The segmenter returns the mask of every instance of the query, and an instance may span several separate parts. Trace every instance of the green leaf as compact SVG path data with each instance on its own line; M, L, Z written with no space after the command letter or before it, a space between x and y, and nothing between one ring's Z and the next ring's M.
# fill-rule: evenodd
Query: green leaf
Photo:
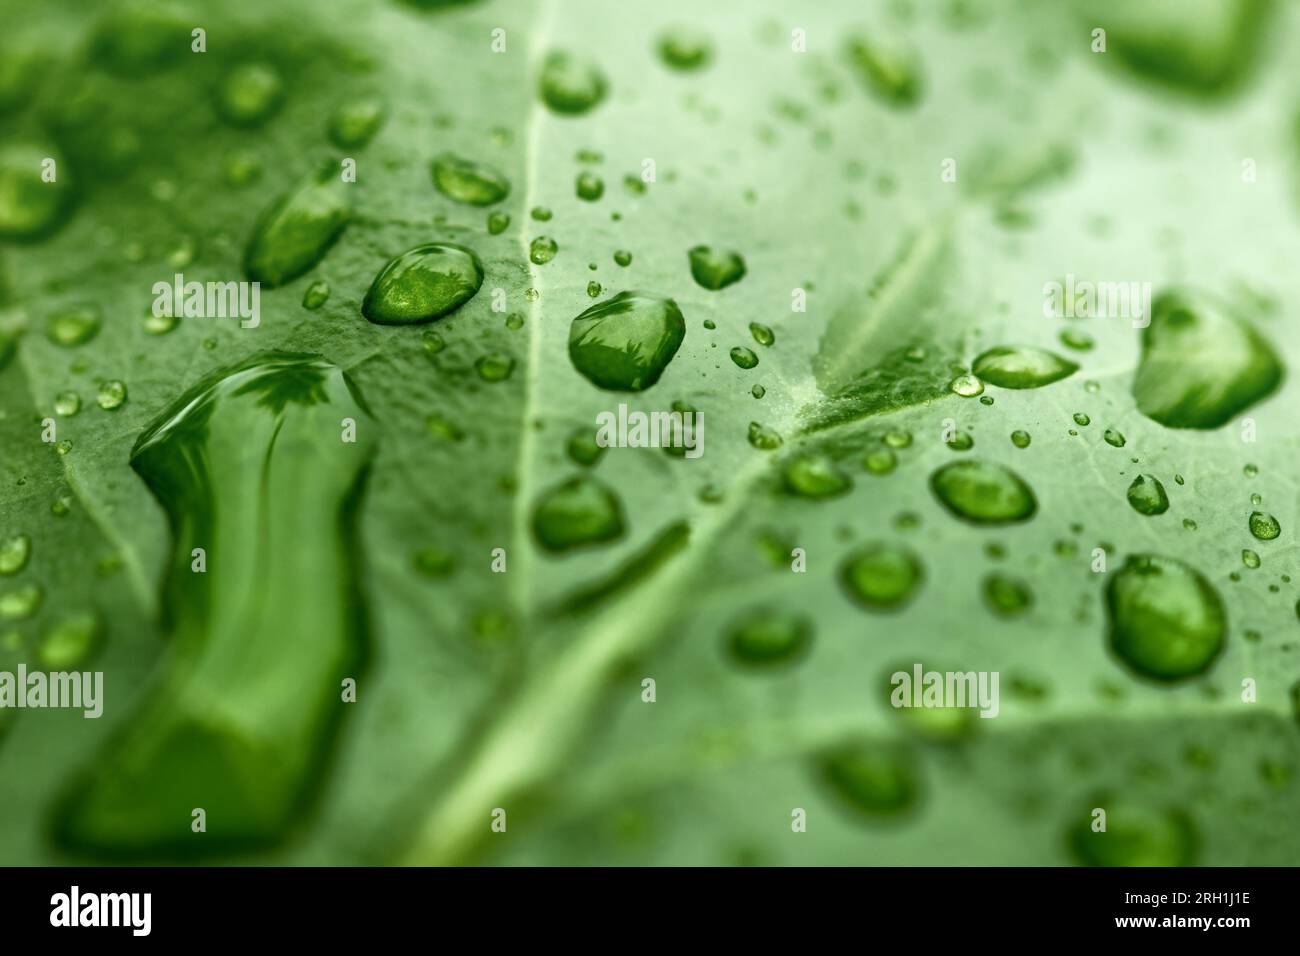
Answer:
M53 660L104 674L104 717L57 709L0 710L0 862L29 864L133 858L274 863L986 864L1286 863L1297 855L1296 584L1295 318L1284 295L1297 244L1285 88L1292 11L1236 0L1151 4L1139 18L1123 4L824 4L723 9L682 2L605 7L578 1L285 3L253 10L112 3L91 24L70 1L23 8L21 33L0 48L0 547L25 534L31 553L0 579L0 673ZM929 671L999 675L996 717L967 706L895 707L895 675ZM153 311L176 274L199 284L260 279L260 322ZM595 445L599 415L703 413L701 450ZM1084 283L1149 283L1154 315L1079 314L1074 293ZM229 391L273 352L305 356L263 389ZM53 317L98 316L94 336L45 334ZM1137 476L1164 487L1167 509L1129 506ZM190 589L192 547L206 547L209 577ZM1194 287L1190 326L1165 304ZM42 159L56 160L58 191L40 192ZM430 243L438 254L376 278ZM206 29L206 52L192 52L191 19ZM1106 27L1112 48L1093 53L1092 27Z

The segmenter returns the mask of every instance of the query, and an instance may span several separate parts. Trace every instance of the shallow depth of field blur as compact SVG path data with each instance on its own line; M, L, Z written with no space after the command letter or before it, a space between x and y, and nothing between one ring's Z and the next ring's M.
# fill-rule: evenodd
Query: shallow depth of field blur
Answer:
M1300 862L1300 505L1295 264L1300 258L1300 11L1268 0L842 0L616 3L597 0L401 0L0 3L0 705L6 673L102 673L104 710L0 707L0 865L127 861L286 864L1232 865ZM891 676L916 670L997 676L997 716L952 704L899 708ZM598 421L635 412L702 414L701 455L670 447L601 447ZM158 290L186 284L259 283L256 318L161 309Z

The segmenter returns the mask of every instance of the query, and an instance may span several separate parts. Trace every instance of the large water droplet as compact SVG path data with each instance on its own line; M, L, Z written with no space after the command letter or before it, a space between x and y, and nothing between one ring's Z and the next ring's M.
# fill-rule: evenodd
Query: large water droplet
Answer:
M321 260L347 224L351 213L348 189L332 165L326 164L302 181L299 186L270 205L259 218L248 244L244 260L244 269L249 278L269 288L278 287L307 272Z
M676 353L685 336L685 321L676 303L671 299L628 290L593 306L573 319L569 339L569 354L575 368L592 383L602 388L619 391L641 391L656 383Z
M1118 656L1137 673L1169 682L1199 674L1208 669L1223 648L1228 622L1218 593L1198 571L1175 559L1148 554L1130 555L1122 569L1112 575L1106 593L1110 624L1110 644Z
M1140 412L1168 427L1209 429L1221 426L1243 410L1270 394L1282 380L1283 368L1271 346L1254 328L1231 316L1207 296L1182 290L1160 294L1152 305L1150 325L1143 331L1141 360L1132 387Z
M891 610L901 608L911 600L924 578L923 567L915 554L906 548L881 542L870 542L854 550L845 557L839 566L839 579L846 593L857 605L874 610Z
M1169 501L1164 486L1158 479L1151 475L1144 474L1136 477L1127 489L1127 500L1134 510L1144 515L1153 516L1162 514L1169 509Z
M705 289L717 291L738 281L746 274L746 267L743 259L739 253L727 250L717 250L709 246L699 245L689 250L688 255L691 273L696 282Z
M976 524L1001 524L1028 520L1035 513L1037 504L1032 490L1019 476L1004 466L976 459L952 462L937 469L930 477L930 486L939 501L955 516Z
M135 443L130 462L168 513L174 541L161 601L170 631L170 652L154 689L61 802L55 819L61 844L118 856L226 852L274 843L293 824L316 789L340 722L339 690L344 678L360 675L365 647L365 614L356 519L376 428L342 370L311 356L266 353L205 378L165 409ZM210 809L204 850L194 850L183 822L197 806ZM356 422L356 442L340 441L340 420ZM206 571L192 571L194 548L206 549Z
M475 206L487 206L503 200L510 192L510 184L504 176L490 166L463 159L449 153L444 153L435 158L432 165L433 182L438 191L454 201Z
M542 101L554 112L571 115L582 114L597 106L606 94L607 82L603 72L595 64L563 51L552 51L544 60L539 81L539 91Z
M362 314L372 323L388 325L400 325L426 323L454 311L474 296L483 282L483 266L474 252L462 246L445 243L429 243L411 249L389 262L375 278L362 303Z
M624 521L620 502L614 491L593 477L583 475L570 479L544 492L540 497L533 513L532 526L538 544L548 552L559 553L615 540L624 533Z
M733 660L745 667L754 668L771 668L793 664L805 655L812 643L813 631L811 620L804 615L786 610L767 608L750 614L733 626L727 635L727 646Z
M1043 349L1019 346L1011 347L1004 346L987 350L977 357L972 367L973 373L986 383L1009 389L1024 389L1041 387L1066 378L1078 369L1078 365Z

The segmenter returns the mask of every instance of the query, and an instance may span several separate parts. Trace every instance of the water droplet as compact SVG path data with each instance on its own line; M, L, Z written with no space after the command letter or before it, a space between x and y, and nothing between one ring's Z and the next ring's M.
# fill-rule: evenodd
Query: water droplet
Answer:
M1179 291L1161 294L1153 304L1150 325L1143 330L1141 359L1132 388L1140 412L1168 427L1209 429L1219 427L1272 392L1283 378L1282 364L1270 345L1254 328L1229 315L1206 296Z
M739 281L746 273L746 265L740 254L734 251L716 250L706 245L698 245L689 250L688 254L691 273L696 282L705 289L716 291Z
M166 334L174 330L179 325L179 317L171 315L156 315L151 311L143 320L142 327L146 334L157 336Z
M439 546L428 546L417 551L412 557L412 565L416 572L427 578L440 579L448 577L456 570L456 556L450 551Z
M530 242L529 257L534 264L545 264L550 262L558 252L558 244L553 238L545 236L538 236Z
M32 617L43 603L44 593L43 589L37 584L27 584L0 594L0 620L22 620Z
M99 619L94 613L84 612L63 618L43 636L37 650L37 659L41 666L52 671L68 671L77 669L92 657L102 640L102 627Z
M1077 412L1073 414L1072 418L1076 425L1083 427L1090 425L1090 417L1084 413L1080 412Z
M260 216L248 243L244 259L244 268L248 277L268 288L278 287L305 273L318 264L346 226L351 214L348 189L331 165L322 165L293 190L273 202Z
M1143 515L1152 516L1162 514L1169 509L1169 500L1161 482L1152 475L1143 474L1136 477L1127 489L1127 500L1134 510Z
M1004 346L990 349L978 356L972 366L973 373L984 382L1007 389L1025 389L1041 387L1063 379L1077 371L1078 365L1043 349L1017 346L1011 347Z
M19 573L26 565L31 553L31 541L29 535L18 533L0 542L0 575L9 576Z
M1107 812L1105 832L1093 832L1091 817L1081 813L1079 822L1070 828L1069 839L1073 853L1083 865L1105 867L1181 867L1193 863L1197 841L1192 821L1183 812L1158 809L1122 799L1107 799L1098 802Z
M1252 535L1260 540L1274 540L1280 535L1280 525L1277 519L1273 515L1255 511L1249 517L1249 529Z
M622 267L626 267L631 264L633 257L631 252L624 250L618 250L613 254L613 258L616 264Z
M1009 617L1018 615L1029 609L1033 602L1033 594L1028 584L1021 580L999 573L992 573L985 578L983 584L983 594L988 605L993 612L1001 616Z
M487 216L487 228L490 235L498 235L504 231L509 225L511 220L509 215L498 211L494 211Z
M894 610L902 607L910 601L923 581L924 575L923 567L915 554L906 548L881 542L870 542L849 553L839 565L839 579L847 595L858 605L873 610Z
M223 161L223 174L227 183L236 187L246 186L258 180L263 172L263 166L259 156L249 151L240 149L227 155Z
M302 304L307 310L314 311L324 305L331 295L331 286L325 280L316 280L308 286L304 293Z
M46 330L48 339L56 344L65 347L74 347L87 343L98 335L102 326L101 318L98 310L92 306L85 306L62 311L48 318Z
M595 465L607 450L597 442L595 435L589 428L583 428L575 431L570 437L566 445L566 451L571 460L578 464L589 467Z
M33 240L46 236L62 225L73 196L67 163L59 152L36 144L10 142L0 148L0 239ZM45 158L55 159L58 176L54 182L45 182L42 177Z
M1107 444L1117 448L1124 447L1126 440L1124 436L1118 431L1112 428L1109 428L1104 431L1103 437Z
M747 616L732 627L727 636L727 648L733 660L742 666L754 668L771 668L791 665L805 656L812 644L813 628L810 619L801 614L775 608L764 608Z
M284 84L278 71L271 65L259 62L243 64L229 71L220 86L217 97L217 112L226 122L238 127L254 127L263 123L278 111L284 98Z
M73 442L69 439L64 439L57 442L55 447L58 454L61 455L66 455L73 449Z
M428 243L411 249L389 262L374 280L362 303L362 315L375 324L396 325L425 323L455 311L477 293L483 281L482 265L474 252L458 244Z
M1258 476L1258 469L1256 465L1252 464L1248 464L1243 467L1243 474L1250 479Z
M553 51L547 55L543 63L539 83L539 93L543 102L554 112L569 115L585 113L599 104L607 93L607 81L599 66L563 51Z
M504 321L507 328L511 330L517 330L523 327L525 323L524 317L519 312L512 312L507 315Z
M121 407L127 399L127 386L121 380L109 380L104 382L99 386L97 394L97 403L100 408L108 411L115 410Z
M1243 564L1250 569L1259 569L1261 562L1260 556L1255 552L1249 549L1243 549L1241 554Z
M548 207L536 206L530 211L530 215L533 220L543 222L550 221L553 217L553 212Z
M1027 431L1021 430L1016 430L1011 433L1010 439L1014 446L1021 449L1027 448L1031 442L1031 436Z
M553 553L565 552L573 549L613 541L625 532L621 505L615 492L591 476L578 476L548 490L541 495L533 514L532 527L538 543L543 549Z
M754 322L749 325L751 333L758 344L767 347L771 347L775 341L775 337L773 331L768 327L756 322Z
M487 206L501 201L509 194L510 184L504 176L490 166L463 159L449 153L443 153L434 159L432 166L432 176L435 187L440 193L457 202L478 206Z
M910 447L913 440L911 433L899 430L892 430L885 433L882 439L883 443L891 448L900 449Z
M1016 474L1003 466L979 460L962 460L943 465L931 475L930 486L939 501L955 516L975 524L1001 524L1028 520L1036 512L1037 504L1031 488Z
M585 170L578 174L575 181L575 192L578 198L590 202L598 201L603 195L605 187L603 179L593 172Z
M1197 524L1192 518L1185 518L1182 523L1185 529L1191 531L1197 530Z
M773 450L783 445L783 440L779 433L772 429L755 422L750 422L748 429L748 441L753 447L763 450Z
M895 469L898 459L892 450L886 448L873 450L866 455L863 463L868 472L878 475L882 475L890 473Z
M569 355L577 371L598 387L618 391L642 391L656 383L676 353L685 336L685 321L674 300L639 292L626 291L592 306L573 320L569 338Z
M761 384L756 384L752 387L751 392L752 396L756 399L762 399L766 393L766 389Z
M852 486L852 481L833 461L825 456L816 454L804 454L787 461L783 471L784 487L792 493L806 498L828 498L847 492Z
M758 357L755 352L747 347L733 347L730 351L730 356L733 362L742 369L748 370L756 367L759 361Z
M475 367L481 379L490 382L499 382L509 378L513 371L515 364L514 358L502 353L490 353L480 357L476 360Z
M962 374L952 379L948 386L951 392L963 397L974 397L980 395L984 390L984 384L980 379L971 374Z
M331 141L342 150L363 147L370 141L383 123L385 116L385 105L379 100L371 98L363 98L346 102L340 105L332 115L329 122L328 135Z
M1094 347L1094 339L1087 333L1072 329L1066 329L1061 332L1059 338L1062 344L1077 351L1087 351Z
M919 59L911 47L898 40L885 41L875 37L859 36L850 38L848 45L849 62L868 89L880 101L894 108L907 108L915 106L921 100L922 84Z
M962 431L957 431L953 435L946 443L949 448L958 451L966 451L971 449L974 444L974 439L968 432Z
M1129 556L1122 569L1111 576L1106 595L1111 629L1110 644L1122 661L1142 675L1162 680L1178 680L1206 671L1223 648L1228 623L1219 595L1201 574L1179 560L1154 555L1140 554Z
M1253 493L1250 497L1251 505L1258 506L1262 504L1262 497L1257 493Z
M708 65L713 56L712 45L707 36L685 27L675 26L664 32L660 37L658 43L658 50L661 60L670 68L681 71L692 71L700 69Z

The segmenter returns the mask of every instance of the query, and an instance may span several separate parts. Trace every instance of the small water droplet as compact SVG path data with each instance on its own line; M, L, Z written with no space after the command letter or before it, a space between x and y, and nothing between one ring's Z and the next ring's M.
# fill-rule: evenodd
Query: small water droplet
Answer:
M40 585L34 584L27 584L0 594L0 620L22 620L32 617L43 602L44 592Z
M759 362L757 354L748 347L733 347L730 351L730 356L733 362L742 369L748 370L756 367Z
M46 632L37 648L37 659L41 666L52 671L68 671L77 669L92 657L102 641L102 628L99 618L93 613L85 612L67 616Z
M852 486L852 480L830 458L818 454L804 454L787 461L783 471L784 487L792 493L806 498L828 498L847 492Z
M766 326L756 322L752 322L749 327L752 335L756 342L761 345L767 347L771 347L775 341L775 336L772 330Z
M48 147L34 144L9 142L0 148L0 239L35 240L50 234L62 225L73 198L71 179L67 174L68 166L61 153ZM58 178L53 182L45 182L42 175L44 162L48 158L55 159Z
M498 211L494 211L487 216L487 228L490 235L498 235L504 231L509 225L511 220L509 215Z
M1261 562L1260 556L1252 550L1248 549L1243 549L1241 553L1243 564L1250 569L1259 569Z
M747 435L749 443L754 447L763 450L773 450L783 445L783 440L779 433L772 429L755 422L750 422Z
M1059 337L1062 344L1077 351L1087 351L1094 347L1094 339L1087 333L1072 329L1066 329L1061 332Z
M1248 523L1251 534L1259 540L1274 540L1280 535L1280 525L1276 517L1270 514L1254 511L1249 517Z
M46 328L47 336L55 344L65 347L74 347L87 343L98 335L102 326L101 318L98 310L92 306L85 306L62 311L53 315L48 319Z
M606 95L607 83L604 73L595 64L563 51L551 51L544 59L539 80L539 94L546 106L556 113L574 115L587 112L599 104Z
M385 116L385 107L381 100L370 98L362 98L345 102L335 110L329 121L328 136L335 145L342 149L360 148L368 144L383 123Z
M949 448L958 451L966 451L971 449L974 445L974 439L968 432L962 431L957 431L953 435L946 443Z
M1142 515L1153 516L1165 513L1169 507L1169 499L1161 482L1152 475L1144 474L1136 477L1127 489L1127 500L1133 509Z
M558 244L553 238L545 236L538 236L530 242L529 257L532 263L541 265L548 263L554 258L558 251Z
M864 466L871 474L882 475L890 473L896 468L897 458L894 452L888 448L872 450L864 458Z
M597 442L595 434L588 428L581 428L572 433L566 444L566 451L571 460L578 464L589 467L595 465L607 450Z
M813 630L811 620L804 615L781 609L765 608L754 612L737 622L729 631L726 642L731 658L740 665L751 668L768 668L789 666L805 656L812 644Z
M317 310L327 302L331 293L331 286L325 280L316 280L308 286L304 293L302 304L304 308L313 311Z
M278 111L284 98L284 84L278 71L270 64L258 62L243 64L229 71L219 87L217 98L217 112L226 122L238 127L254 127L262 124Z
M673 69L686 72L698 70L708 65L713 55L712 45L708 37L689 28L681 26L675 26L662 33L658 41L658 52L663 63Z
M726 250L717 250L705 245L698 245L689 250L688 257L692 276L701 287L714 291L720 290L740 280L746 273L746 264L739 253Z
M859 35L850 38L847 47L849 62L869 91L879 100L889 106L900 109L914 107L921 99L922 83L919 59L914 49L908 44L897 38L886 39L876 36Z
M510 182L495 169L487 165L460 158L450 153L443 153L434 159L432 166L432 178L436 189L445 196L460 203L478 206L486 206L502 201L510 192Z
M1019 579L999 573L992 573L985 578L983 584L983 593L988 606L998 615L1008 617L1019 615L1029 609L1033 602L1033 594L1028 584Z
M17 574L26 566L31 552L31 540L29 536L23 533L18 533L0 542L0 575L9 576Z
M1126 439L1120 432L1112 428L1108 428L1103 432L1103 437L1107 444L1117 448L1123 447L1126 443Z
M585 475L572 478L542 493L533 512L532 527L538 544L549 552L558 553L614 540L624 534L624 521L620 501L612 490L594 478Z
M751 392L752 396L756 399L762 399L766 393L766 389L761 384L756 384L752 387Z
M509 378L513 371L515 364L515 360L507 354L493 352L482 356L476 360L475 367L481 379L490 382L499 382Z
M923 581L924 572L919 558L907 548L882 542L869 542L849 553L839 565L839 580L847 595L858 605L873 610L893 610L901 608L910 601Z
M891 448L898 449L908 448L912 443L913 439L910 432L899 430L892 430L885 433L882 439L883 443Z
M1072 418L1076 425L1083 427L1090 425L1090 417L1084 413L1080 412L1077 412L1073 414Z
M107 380L100 385L97 394L97 403L101 409L110 411L120 408L127 399L127 386L121 380Z
M626 267L630 265L633 259L632 253L625 250L618 250L613 254L613 258L616 264L622 267Z
M1042 387L1065 378L1077 371L1078 365L1043 349L1018 346L1004 346L987 350L977 357L972 367L973 374L983 381L996 386L1009 389L1025 389Z
M1010 439L1014 446L1021 449L1027 448L1031 442L1031 436L1027 431L1021 430L1016 430L1011 433Z
M980 395L984 390L984 384L980 379L971 374L962 374L952 379L948 387L953 393L963 397L974 397Z

